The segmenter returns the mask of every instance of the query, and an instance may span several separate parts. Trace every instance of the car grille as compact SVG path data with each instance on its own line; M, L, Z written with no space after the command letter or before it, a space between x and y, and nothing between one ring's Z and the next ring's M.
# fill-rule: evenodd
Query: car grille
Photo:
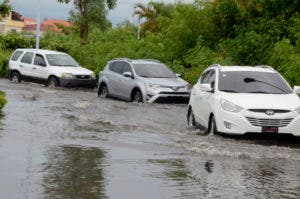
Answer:
M76 75L76 79L84 80L91 79L91 76L89 75Z
M186 95L190 93L187 92L161 92L158 94L174 94L172 95L176 94L181 95Z
M254 126L275 127L284 127L288 126L293 119L294 118L282 119L261 119L249 117L246 117L249 122Z
M249 111L254 112L262 113L266 113L268 111L273 111L275 113L287 113L292 112L290 110L286 110L276 109L249 109Z

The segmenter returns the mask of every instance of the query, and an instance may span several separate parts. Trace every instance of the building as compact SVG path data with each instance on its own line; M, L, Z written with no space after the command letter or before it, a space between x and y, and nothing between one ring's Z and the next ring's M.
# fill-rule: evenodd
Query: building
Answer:
M5 18L4 17L2 21L0 21L0 33L2 34L6 34L10 32L20 33L24 27L24 23L22 19L22 15L14 11L13 11L11 12L10 12L9 16Z
M14 11L12 11L9 16L5 18L0 21L0 34L4 34L4 35L11 32L19 33L24 32L24 34L30 36L30 35L34 35L36 34L37 24L36 20L32 18L23 18L22 15ZM62 31L62 27L70 27L71 23L67 21L63 20L55 19L49 19L42 21L40 27L40 35L43 36L46 31L53 31L57 33L59 33Z

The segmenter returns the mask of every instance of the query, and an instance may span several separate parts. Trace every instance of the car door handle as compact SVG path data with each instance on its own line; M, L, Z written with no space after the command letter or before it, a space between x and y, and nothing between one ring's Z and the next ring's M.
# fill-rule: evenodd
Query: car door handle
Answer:
M23 67L23 65L18 65L21 67Z
M32 69L36 69L34 66Z

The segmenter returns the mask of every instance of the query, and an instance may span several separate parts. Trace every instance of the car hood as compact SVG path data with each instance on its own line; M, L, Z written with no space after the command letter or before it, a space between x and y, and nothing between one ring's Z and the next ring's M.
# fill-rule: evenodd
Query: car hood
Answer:
M171 87L179 87L188 85L188 83L182 79L180 78L145 78L141 77L144 82L146 83L157 84L162 86Z
M71 73L75 75L83 75L87 74L89 75L93 73L93 72L85 68L81 67L67 67L55 66L51 66L51 69L57 71L55 72L64 73Z
M292 110L298 107L300 107L300 100L299 98L295 93L289 94L242 94L228 93L224 93L223 95L222 93L222 98L229 101L234 103L239 106L246 109L283 109Z

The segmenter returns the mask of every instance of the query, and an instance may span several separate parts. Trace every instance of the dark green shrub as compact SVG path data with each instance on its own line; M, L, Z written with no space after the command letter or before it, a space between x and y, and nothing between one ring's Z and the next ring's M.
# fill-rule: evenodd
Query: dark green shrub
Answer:
M5 92L1 91L0 92L0 111L1 111L3 107L4 107L7 102L7 100L5 98L6 94L5 96Z

